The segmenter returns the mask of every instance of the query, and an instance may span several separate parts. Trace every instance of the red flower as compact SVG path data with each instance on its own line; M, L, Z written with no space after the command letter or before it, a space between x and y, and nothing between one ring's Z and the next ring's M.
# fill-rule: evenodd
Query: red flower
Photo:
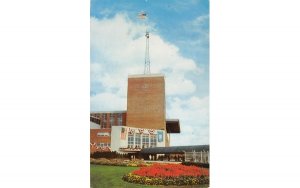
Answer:
M204 176L208 176L210 174L209 173L208 169L196 167L197 166L186 166L179 164L154 164L154 165L147 167L142 167L139 169L132 172L133 174L141 176L152 177L172 177L187 176L196 177L204 175Z

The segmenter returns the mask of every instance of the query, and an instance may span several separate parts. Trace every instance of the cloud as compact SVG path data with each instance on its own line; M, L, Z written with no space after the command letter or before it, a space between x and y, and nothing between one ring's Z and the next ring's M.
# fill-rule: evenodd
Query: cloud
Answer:
M112 14L114 12L110 9L106 8L105 9L101 9L99 12L100 15L106 17Z
M107 111L126 110L127 94L127 78L129 74L142 74L144 70L145 44L145 24L137 21L133 21L125 14L116 14L114 17L101 19L91 18L91 90L91 111ZM151 73L161 73L165 74L167 105L167 114L169 118L176 118L180 119L182 133L178 135L175 134L171 136L171 145L177 145L204 144L208 144L208 97L201 98L196 95L197 87L197 80L190 79L203 74L203 70L199 68L194 60L181 55L180 50L177 46L163 39L156 31L153 25L149 27L150 32L150 51ZM197 22L201 23L201 17Z
M210 15L206 14L205 15L201 15L191 20L184 23L183 22L183 27L182 27L185 33L185 35L184 35L177 40L177 45L181 47L186 50L187 54L188 53L197 59L198 59L203 62L203 55L205 56L204 57L208 58L209 48L209 16Z
M113 93L120 97L126 97L127 92L127 80L128 74L142 74L144 68L145 46L145 24L131 21L126 14L116 14L112 19L105 18L101 19L91 18L91 50L92 54L91 71L91 82L92 90L95 89L94 86L102 86L102 92L108 92ZM151 73L164 73L166 77L166 95L188 95L196 91L196 84L191 80L187 78L187 75L194 74L194 75L201 74L202 70L197 66L194 60L181 56L179 49L174 45L162 39L156 32L150 33L150 51ZM150 27L151 32L156 30ZM91 93L96 93L95 90Z
M191 20L191 25L194 27L200 27L206 24L207 24L208 18L209 20L209 15L200 15L202 16L198 16L197 18L192 21Z
M173 136L173 139L171 145L183 145L188 143L199 144L208 144L209 131L208 127L209 119L208 120L209 114L209 98L207 97L200 98L195 96L185 99L181 99L177 97L172 97L169 102L169 108L167 112L169 118L176 118L180 119L181 133L179 134L175 134L171 135L171 140Z
M126 110L127 108L127 100L125 97L121 97L116 94L107 92L103 93L100 93L93 96L91 96L90 105L91 105L91 109L93 109L93 111L113 111Z

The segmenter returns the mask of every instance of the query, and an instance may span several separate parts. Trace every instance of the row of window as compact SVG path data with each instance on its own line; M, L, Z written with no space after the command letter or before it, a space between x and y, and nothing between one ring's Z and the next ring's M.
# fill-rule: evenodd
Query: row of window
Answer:
M107 127L108 115L109 114L102 114L101 117L101 128L111 128L111 126L116 125L121 126L123 124L122 113L117 113L119 114L110 114L109 117L110 115L109 120L109 124ZM115 116L117 116L117 122L115 122Z
M98 131L97 136L110 136L110 133L106 132L99 132Z
M110 143L97 143L97 146L100 147L110 147Z
M153 134L154 135L144 134L136 133L134 134L128 134L128 147L131 148L141 148L156 147L157 145L157 135Z

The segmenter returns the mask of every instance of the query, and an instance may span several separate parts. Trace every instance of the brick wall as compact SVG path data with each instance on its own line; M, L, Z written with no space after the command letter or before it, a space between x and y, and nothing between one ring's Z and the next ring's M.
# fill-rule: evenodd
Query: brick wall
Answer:
M163 75L158 75L152 76L146 75L137 77L133 76L128 78L128 84L127 107L127 126L134 127L146 128L159 129L165 129L166 125L165 118L165 83Z

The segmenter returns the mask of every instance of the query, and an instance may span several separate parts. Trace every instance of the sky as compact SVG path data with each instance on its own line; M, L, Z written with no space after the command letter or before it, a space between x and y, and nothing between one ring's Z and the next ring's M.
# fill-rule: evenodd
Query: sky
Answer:
M180 120L181 134L171 134L171 146L184 145L194 145L209 144L209 4L208 0L188 0L184 1L176 0L91 0L90 19L90 61L91 88L90 93L91 111L95 111L126 110L127 104L127 79L130 74L144 74L145 48L146 44L145 33L146 29L150 32L149 49L151 69L151 73L162 73L165 75L166 103L166 118L175 118ZM147 12L147 19L143 20L139 19L138 14L142 11Z

